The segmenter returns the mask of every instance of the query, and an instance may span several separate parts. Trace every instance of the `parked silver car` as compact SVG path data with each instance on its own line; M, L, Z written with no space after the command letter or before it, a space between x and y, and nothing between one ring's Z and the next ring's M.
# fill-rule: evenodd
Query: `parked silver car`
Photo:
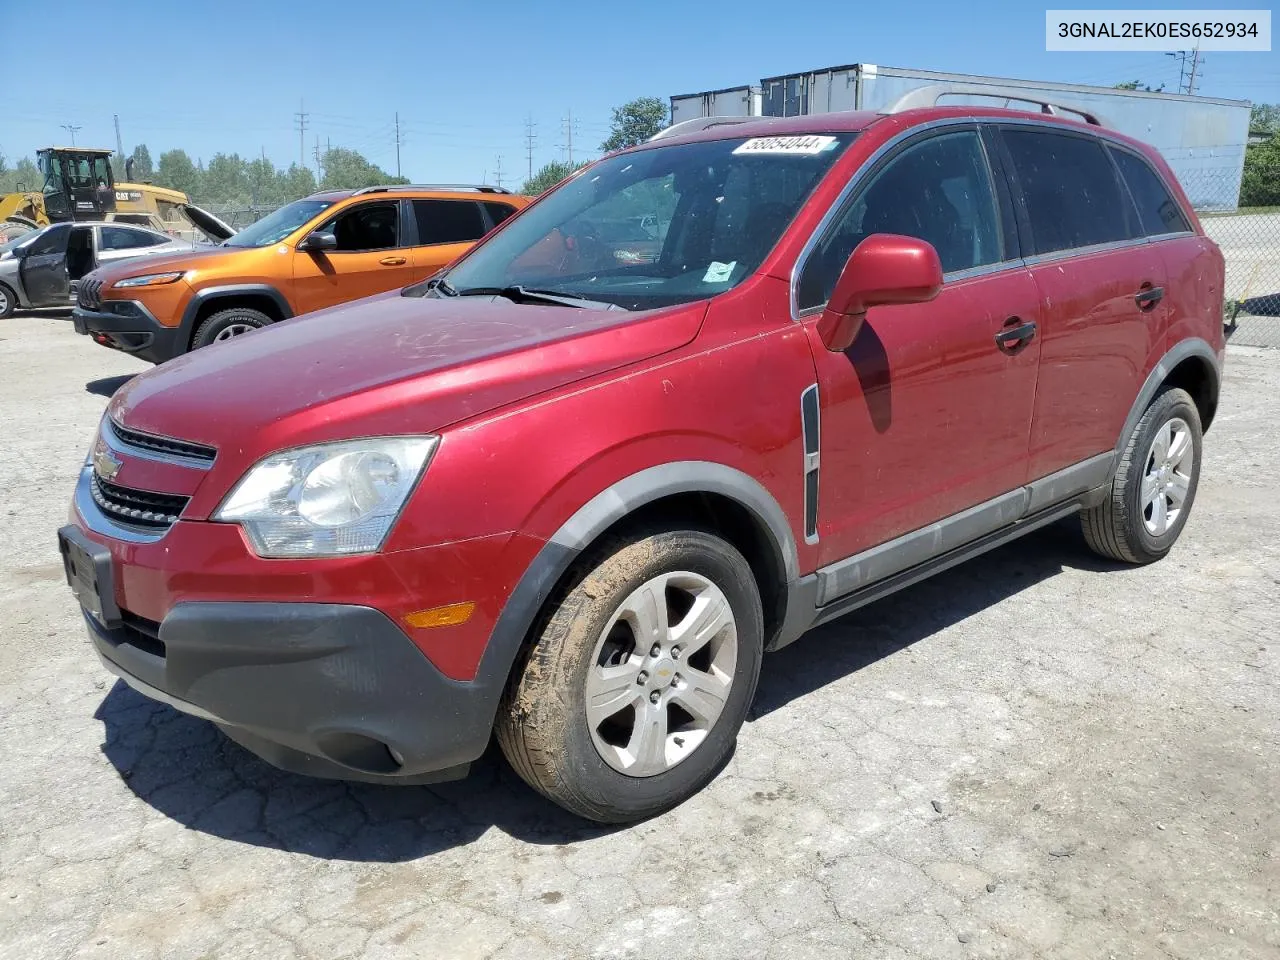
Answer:
M98 222L55 223L0 244L0 320L19 308L66 306L74 301L78 280L97 267L121 259L143 256L188 252L194 247L190 239L177 239L147 228L120 223Z

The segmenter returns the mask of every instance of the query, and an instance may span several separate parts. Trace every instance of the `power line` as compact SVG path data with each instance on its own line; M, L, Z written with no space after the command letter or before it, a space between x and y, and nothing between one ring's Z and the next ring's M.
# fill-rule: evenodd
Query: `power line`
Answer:
M401 178L401 170L400 147L402 142L398 110L395 115L395 135L396 157L396 174L397 178Z
M300 100L300 109L295 115L295 122L299 135L299 165L305 167L305 134L308 123L308 115L305 110L304 100Z
M566 142L567 158L569 166L573 167L573 145L574 123L571 109L568 109L566 118L562 120L562 128L566 136Z
M75 147L75 136L77 132L83 128L82 125L70 124L61 124L60 126L69 132L71 140L71 146Z
M526 152L528 167L528 179L532 181L533 175L533 156L534 142L536 138L535 124L531 117L527 117L525 123L525 130Z
M1178 92L1190 95L1194 95L1197 74L1204 59L1197 47L1192 52L1184 51L1172 52L1165 54L1177 58L1179 62L1179 73ZM1188 69L1188 59L1191 63Z
M496 181L496 186L501 189L502 186L502 181L503 177L502 172L502 157L499 153L497 157L495 173Z

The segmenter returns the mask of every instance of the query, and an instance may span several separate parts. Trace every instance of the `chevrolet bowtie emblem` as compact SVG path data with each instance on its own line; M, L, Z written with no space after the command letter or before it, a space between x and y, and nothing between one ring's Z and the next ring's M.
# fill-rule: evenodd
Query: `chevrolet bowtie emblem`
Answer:
M92 460L95 473L103 479L110 480L115 478L122 466L122 461L118 458L103 444L99 443L95 449Z

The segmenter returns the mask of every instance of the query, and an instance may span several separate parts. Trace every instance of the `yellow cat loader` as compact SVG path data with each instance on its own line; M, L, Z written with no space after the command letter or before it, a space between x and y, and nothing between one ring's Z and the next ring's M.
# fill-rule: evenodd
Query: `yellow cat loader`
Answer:
M49 147L36 151L43 182L39 192L27 190L0 196L0 224L32 228L63 221L119 221L145 225L177 237L204 238L218 243L232 235L233 229L211 214L191 205L185 193L147 184L115 181L110 162L111 150L82 147Z

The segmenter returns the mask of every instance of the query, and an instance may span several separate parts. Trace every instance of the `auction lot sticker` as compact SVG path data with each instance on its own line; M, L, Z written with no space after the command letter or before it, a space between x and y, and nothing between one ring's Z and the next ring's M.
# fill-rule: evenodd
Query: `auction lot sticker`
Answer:
M817 154L831 148L836 142L835 136L801 135L799 136L780 136L751 138L733 150L733 154L779 154L804 155Z

